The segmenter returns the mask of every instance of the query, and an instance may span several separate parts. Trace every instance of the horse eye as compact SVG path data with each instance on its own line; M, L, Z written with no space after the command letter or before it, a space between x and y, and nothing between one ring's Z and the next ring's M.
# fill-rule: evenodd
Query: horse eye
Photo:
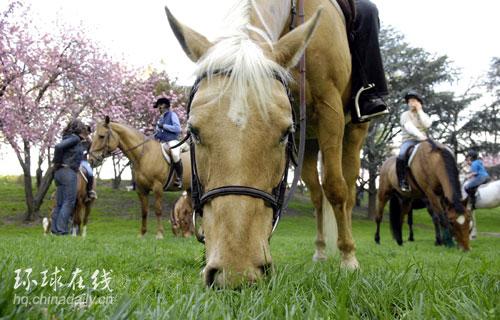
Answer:
M195 142L200 143L201 141L200 134L199 136L199 131L198 129L191 126L188 127L188 132L194 140Z
M282 143L286 142L289 136L289 134L293 132L293 127L291 126L289 127L284 131L283 132L280 138L279 142Z

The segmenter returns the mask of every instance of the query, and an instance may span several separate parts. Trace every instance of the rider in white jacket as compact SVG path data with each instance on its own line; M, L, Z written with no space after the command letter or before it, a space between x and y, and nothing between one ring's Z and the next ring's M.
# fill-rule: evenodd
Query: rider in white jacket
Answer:
M422 106L423 101L420 95L415 92L410 92L405 95L405 99L410 109L402 114L400 124L401 122L403 139L399 154L396 163L396 167L400 189L403 191L410 191L411 188L405 179L405 155L408 149L408 148L421 142L427 140L427 130L432 124L432 119L423 111Z

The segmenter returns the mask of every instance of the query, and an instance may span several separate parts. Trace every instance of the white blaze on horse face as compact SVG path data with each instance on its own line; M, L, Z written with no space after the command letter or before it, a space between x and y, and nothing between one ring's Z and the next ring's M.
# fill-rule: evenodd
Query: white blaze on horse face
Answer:
M464 215L460 215L456 220L458 224L462 225L465 223L465 219L466 220Z

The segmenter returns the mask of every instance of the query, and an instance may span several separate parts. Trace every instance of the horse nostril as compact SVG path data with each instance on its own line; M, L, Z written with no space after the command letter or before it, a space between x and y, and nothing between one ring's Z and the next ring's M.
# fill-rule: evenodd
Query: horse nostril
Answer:
M273 267L272 264L265 264L258 267L262 273L263 276L267 276L271 275L273 271Z
M208 287L213 287L218 284L215 283L216 277L219 271L217 268L211 268L205 271L205 285L210 286Z

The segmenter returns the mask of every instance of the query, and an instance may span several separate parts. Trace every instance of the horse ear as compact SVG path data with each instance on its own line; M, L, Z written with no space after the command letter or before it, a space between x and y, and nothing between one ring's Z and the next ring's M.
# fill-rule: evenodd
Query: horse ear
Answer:
M187 56L194 62L197 62L200 58L213 44L204 36L195 31L190 28L185 26L178 22L176 18L172 14L169 9L165 5L165 9L168 19L169 23L173 32Z
M274 45L274 57L277 63L278 63L287 69L294 67L299 61L313 34L321 18L322 7L319 7L312 17L306 22L284 36Z

